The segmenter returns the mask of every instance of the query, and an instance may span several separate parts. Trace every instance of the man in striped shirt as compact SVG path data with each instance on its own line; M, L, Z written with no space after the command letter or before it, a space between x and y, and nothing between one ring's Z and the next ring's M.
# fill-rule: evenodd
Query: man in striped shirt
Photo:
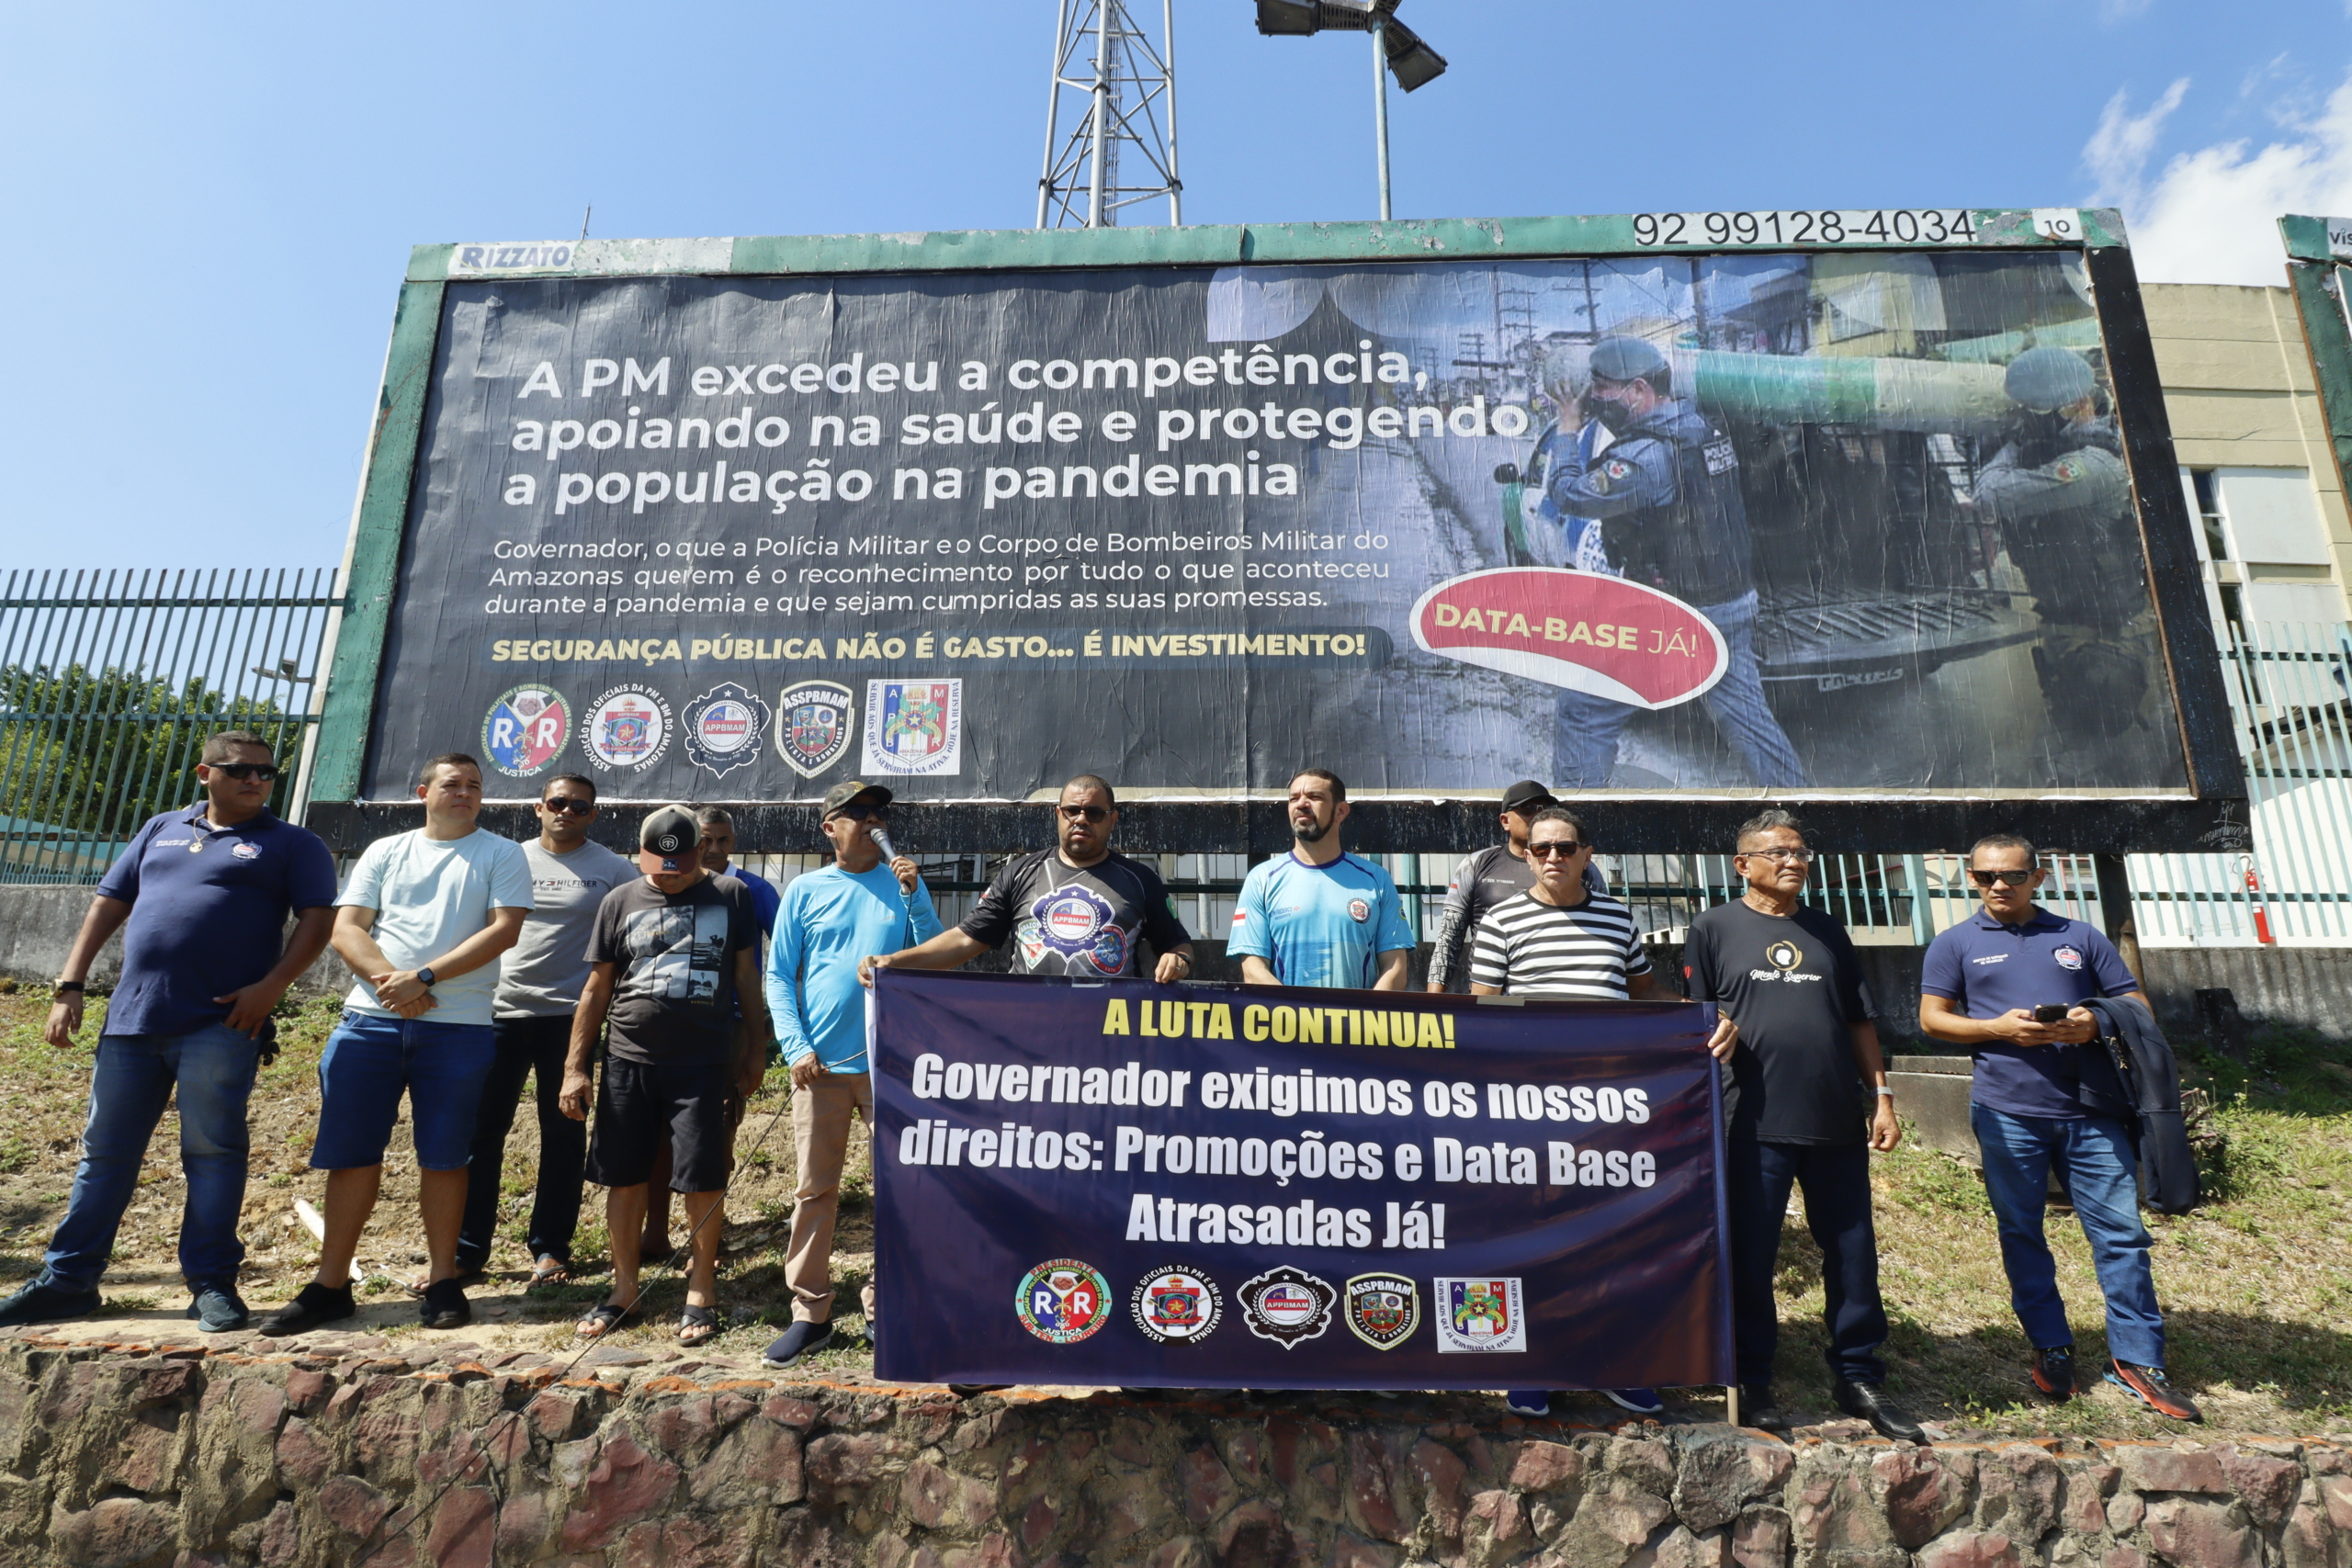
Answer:
M1502 902L1482 920L1476 935L1471 974L1473 995L1508 994L1565 999L1622 1000L1647 998L1657 992L1657 977L1627 906L1606 894L1589 891L1583 879L1593 848L1583 821L1562 807L1542 808L1532 818L1527 857L1537 876L1531 891ZM1625 1388L1600 1391L1614 1404L1635 1414L1655 1415L1664 1408L1656 1389ZM1737 1030L1729 1019L1720 1016L1707 1046L1718 1061L1727 1060L1736 1045ZM1511 1409L1525 1414L1547 1414L1549 1392L1514 1389L1507 1395Z

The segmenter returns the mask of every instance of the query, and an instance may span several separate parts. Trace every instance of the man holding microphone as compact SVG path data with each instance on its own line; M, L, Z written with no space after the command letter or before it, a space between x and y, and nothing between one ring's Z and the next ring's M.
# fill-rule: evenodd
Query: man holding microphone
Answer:
M831 1343L834 1292L830 1271L841 1179L855 1114L871 1138L874 1112L859 964L865 955L912 947L939 935L943 929L913 861L887 855L889 790L853 779L832 786L823 803L821 829L835 852L833 864L796 878L784 890L775 925L764 989L779 1043L793 1077L792 1120L797 1158L796 1204L787 1250L786 1279L794 1296L793 1323L765 1351L766 1364L782 1369ZM862 1309L871 1325L876 1292L870 1279L863 1292Z

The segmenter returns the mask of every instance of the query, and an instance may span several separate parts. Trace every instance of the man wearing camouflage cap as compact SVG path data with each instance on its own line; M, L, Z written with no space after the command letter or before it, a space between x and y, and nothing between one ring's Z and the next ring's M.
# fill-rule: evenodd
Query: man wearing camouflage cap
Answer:
M2001 540L2036 603L2041 624L2033 660L2052 729L2053 784L2120 783L2146 776L2146 767L2122 741L2135 735L2155 740L2149 699L2160 692L2155 626L2120 437L2111 412L2103 412L2095 371L2084 356L2063 347L2030 348L2009 365L2004 384L2018 411L2007 439L1979 472L1973 501L1999 526Z
M1673 396L1670 367L1657 347L1640 339L1613 335L1594 344L1580 417L1599 423L1614 439L1589 457L1587 444L1563 445L1553 456L1544 491L1551 508L1563 517L1597 519L1604 527L1607 558L1629 580L1663 592L1700 611L1722 632L1729 657L1724 675L1701 697L1754 784L1791 788L1806 783L1803 764L1765 700L1753 641L1758 603L1751 569L1751 543L1733 443L1684 400ZM1566 688L1557 698L1554 778L1561 789L1597 789L1608 784L1630 705Z

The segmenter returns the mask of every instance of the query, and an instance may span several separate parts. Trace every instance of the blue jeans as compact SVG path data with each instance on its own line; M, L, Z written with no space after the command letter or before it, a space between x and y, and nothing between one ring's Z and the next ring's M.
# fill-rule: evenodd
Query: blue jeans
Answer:
M526 1077L534 1078L541 1149L526 1246L533 1259L550 1256L569 1266L577 1225L588 1139L588 1125L562 1113L560 1094L573 1020L568 1015L497 1020L493 1026L496 1058L484 1084L469 1162L469 1190L457 1253L460 1269L482 1266L493 1247L504 1151Z
M2022 1116L1973 1104L1972 1123L1979 1143L2015 1312L2031 1346L2042 1348L2068 1346L2075 1340L2056 1286L2054 1262L2043 1235L2048 1177L2054 1168L2088 1241L2106 1306L2108 1351L2118 1361L2161 1367L2165 1362L2164 1326L2153 1284L2150 1235L2140 1217L2133 1148L2123 1122L2104 1117L2064 1119Z
M1774 1280L1785 1212L1792 1186L1802 1186L1808 1225L1823 1255L1824 1315L1831 1337L1825 1354L1834 1376L1858 1383L1881 1384L1887 1370L1878 1352L1890 1332L1880 1292L1867 1144L1824 1145L1773 1143L1735 1135L1727 1149L1735 1337L1738 1381L1747 1387L1770 1388L1779 1337Z
M1802 763L1766 702L1753 645L1758 599L1753 591L1740 599L1698 608L1724 635L1728 657L1724 676L1700 698L1740 757L1753 784L1776 788L1804 786L1807 782ZM1565 687L1557 694L1553 772L1554 788L1588 790L1605 787L1615 766L1620 735L1635 710L1630 705Z
M247 1103L258 1067L256 1042L221 1024L181 1035L107 1035L98 1042L83 1150L66 1213L44 1258L43 1281L74 1292L96 1288L108 1262L122 1216L136 1190L145 1150L176 1087L182 1168L187 1182L179 1244L179 1263L188 1282L233 1286L245 1253L237 1233L248 1173Z
M462 1170L469 1165L477 1111L496 1054L492 1027L376 1016L346 1010L328 1041L318 1068L322 1095L318 1131L310 1162L313 1169L362 1168L381 1166L404 1090L410 1100L415 1156L422 1170Z

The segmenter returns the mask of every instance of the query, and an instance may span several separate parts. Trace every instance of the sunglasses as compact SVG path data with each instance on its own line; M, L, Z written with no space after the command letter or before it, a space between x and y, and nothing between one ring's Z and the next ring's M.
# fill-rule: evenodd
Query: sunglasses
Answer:
M1736 858L1763 858L1778 862L1809 865L1815 856L1810 849L1774 848L1751 852L1738 852Z
M548 797L541 802L542 807L556 813L588 817L595 815L597 808L595 801L572 797Z
M279 775L280 770L274 764L232 763L229 764L206 764L214 773L240 781L254 779L266 783L274 782Z
M1100 806L1080 806L1062 805L1057 807L1062 817L1072 821L1082 819L1091 823L1097 823L1106 820L1111 814L1110 808Z
M862 804L851 804L842 807L832 815L857 822L875 821L888 821L888 812L887 807Z
M2032 869L2019 870L1981 871L1971 868L1968 874L1971 879L1979 888L1989 888L1996 883L2013 888L2025 886L2036 873Z
M1531 858L1569 858L1588 847L1577 840L1553 840L1542 843L1530 843L1527 852Z

